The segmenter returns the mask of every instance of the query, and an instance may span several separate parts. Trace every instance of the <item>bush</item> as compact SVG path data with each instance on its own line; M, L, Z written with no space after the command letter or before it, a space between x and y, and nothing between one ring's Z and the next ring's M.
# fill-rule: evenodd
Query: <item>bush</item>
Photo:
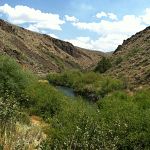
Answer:
M6 56L0 56L0 96L2 96L5 100L9 97L14 97L15 101L23 108L30 110L29 113L33 113L46 118L48 115L48 117L52 116L56 114L61 110L63 103L65 104L66 98L52 87L48 84L38 82L37 77L35 76L31 73L26 70L24 72L21 67L20 65L15 62L16 61Z
M95 69L95 71L100 73L104 73L109 69L110 69L112 65L111 64L110 60L107 58L103 57L98 64Z
M125 92L119 92L119 91L112 94L97 102L98 110L97 107L91 106L80 100L74 102L70 105L65 108L59 115L55 116L51 122L53 130L52 134L51 134L42 146L43 150L48 149L90 149L92 150L99 149L149 149L150 135L150 120L149 116L150 112L148 107L143 109L143 106L140 106L138 100L142 99L144 103L148 105L148 99L150 100L143 92L132 97L127 95Z
M125 88L124 84L121 80L115 79L108 77L107 77L103 79L103 82L101 82L101 88L99 92L99 93L101 96L102 97L103 97L112 92L119 90L123 90Z
M3 145L4 149L11 149L13 145L11 144L14 142L14 138L16 138L16 141L19 135L17 135L17 125L16 127L17 122L24 123L24 124L29 123L29 120L25 113L21 112L18 104L14 98L12 97L7 97L7 99L3 98L0 98L0 145Z
M16 102L13 98L9 98L5 99L4 98L0 98L0 135L7 136L12 135L10 132L14 132L15 130L15 126L17 119L19 115L18 111L18 107Z
M118 57L115 61L115 65L119 65L123 60L123 58L122 57Z
M58 91L48 84L44 83L40 83L36 82L27 87L27 90L26 88L25 92L29 99L29 102L30 110L32 114L40 116L44 118L45 119L53 116L57 114L63 109L63 104L64 106L66 102L66 98L60 93Z
M31 74L23 71L21 67L12 59L6 56L0 56L0 95L5 96L9 95L13 95L17 98L20 97L20 96L22 92L29 83L33 81L33 78Z
M139 105L137 101L137 96L129 97L126 93L120 92L116 92L112 95L107 97L105 97L103 101L98 101L98 105L100 110L100 115L101 119L100 124L103 124L103 133L106 135L104 139L105 143L114 143L116 149L149 149L150 135L150 120L148 116L150 112L149 109L150 108L140 109L144 107L140 105ZM143 102L141 103L147 103L147 106L149 103L147 100L149 99L150 102L150 96L146 101L145 96L145 94L140 94L140 98Z
M99 142L97 138L98 134L98 122L97 117L96 110L84 102L78 99L78 101L74 102L63 110L61 113L52 120L52 126L54 129L53 134L48 138L51 140L47 140L43 145L43 150L46 149L94 149L99 148L100 143Z

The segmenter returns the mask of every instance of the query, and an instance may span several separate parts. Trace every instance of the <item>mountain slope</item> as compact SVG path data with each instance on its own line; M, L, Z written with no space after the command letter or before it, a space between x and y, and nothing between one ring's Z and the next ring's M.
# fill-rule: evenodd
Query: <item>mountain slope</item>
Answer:
M150 27L147 27L146 29L134 35L130 38L124 41L122 45L118 46L118 47L114 52L112 56L113 67L108 71L110 75L111 74L117 76L125 77L127 81L133 85L150 85Z
M31 69L35 72L39 74L43 74L47 73L51 71L56 71L58 72L66 68L69 69L69 68L73 68L86 69L95 66L103 54L104 53L87 50L86 50L73 46L71 43L56 39L49 36L33 32L30 31L20 27L10 24L6 21L0 20L0 53L2 54L6 54L14 58L24 67L30 68Z

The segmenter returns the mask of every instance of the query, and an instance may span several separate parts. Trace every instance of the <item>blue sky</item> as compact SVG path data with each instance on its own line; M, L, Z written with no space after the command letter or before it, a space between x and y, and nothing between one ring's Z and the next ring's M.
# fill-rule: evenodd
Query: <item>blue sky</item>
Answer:
M139 31L150 25L150 0L129 0L131 1L123 0L62 0L64 1L56 0L45 0L47 1L39 0L0 0L0 18L4 19L10 22L26 28L33 31L49 34L51 36L64 40L71 42L75 45L78 46L91 49L103 51L110 51L115 50L118 45L121 44L123 40L129 37Z

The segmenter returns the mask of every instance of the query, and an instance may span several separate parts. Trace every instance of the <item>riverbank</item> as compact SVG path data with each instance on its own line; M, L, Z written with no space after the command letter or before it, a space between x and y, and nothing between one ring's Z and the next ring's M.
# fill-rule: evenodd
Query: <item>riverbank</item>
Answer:
M79 71L69 71L71 72L67 72L56 74L50 74L47 76L47 80L52 84L55 86L62 86L67 87L73 89L74 93L83 97L89 101L94 102L98 101L98 100L103 98L107 95L115 91L119 90L123 90L126 88L124 82L120 80L106 76L103 76L97 73L91 72L83 73Z

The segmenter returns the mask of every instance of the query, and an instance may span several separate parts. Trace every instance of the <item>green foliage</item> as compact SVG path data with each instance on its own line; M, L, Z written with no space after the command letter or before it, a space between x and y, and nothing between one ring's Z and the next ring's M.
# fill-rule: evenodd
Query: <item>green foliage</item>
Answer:
M142 51L142 49L138 47L134 47L136 48L131 49L126 56L126 59L130 59L130 57L134 57L134 55L140 51Z
M35 77L30 73L27 71L23 71L21 67L12 59L8 57L4 56L0 56L0 95L6 99L12 96L16 101L22 108L29 109L30 107L31 113L33 113L39 115L46 118L48 116L52 116L58 112L59 112L61 108L63 102L65 105L65 102L64 102L66 98L52 87L50 85L43 83L38 82L37 77Z
M15 124L17 120L18 115L19 113L18 114L18 109L16 101L15 101L11 98L8 99L0 98L0 135L6 135L4 134L10 135L9 131L10 132L13 132L15 129Z
M8 148L9 150L9 145L10 147L12 143L16 137L15 137L17 133L17 128L16 126L17 122L24 123L24 124L29 123L29 120L26 114L22 112L21 111L18 104L14 98L13 97L9 97L5 98L1 97L3 98L0 98L0 145L4 145L3 146Z
M95 69L95 71L100 73L104 73L109 69L110 69L112 65L111 64L110 60L107 58L103 57L98 64Z
M20 96L22 92L29 83L32 82L33 78L31 74L23 71L21 67L14 61L16 60L11 59L8 57L4 56L0 56L0 95L6 96L9 95L13 95L17 97L19 97Z
M64 105L65 105L66 98L64 96L51 86L45 83L42 83L36 82L28 86L28 87L25 91L25 92L29 99L29 105L31 110L30 110L32 114L38 115L46 119L47 118L55 115L59 112L60 112L63 106Z
M40 148L44 150L55 149L86 149L84 150L106 149L110 150L115 149L134 149L138 150L145 149L149 149L150 137L150 89L139 91L132 96L129 96L126 92L122 92L125 88L124 83L120 80L105 76L92 72L84 73L77 71L66 72L59 74L50 74L48 77L50 83L72 87L76 91L83 93L92 92L97 95L102 97L94 104L90 104L80 98L71 99L66 97L49 84L38 82L38 80L30 75L24 72L14 61L7 57L1 56L0 59L0 79L1 77L0 86L0 94L2 98L0 98L0 139L4 142L0 142L0 145L3 145L14 137L16 130L16 122L21 122L25 123L26 121L25 117L27 113L23 113L27 110L30 115L37 115L42 117L46 122L48 124L46 128L47 138L41 145ZM22 147L23 147L23 143L19 143ZM10 141L9 145L11 145Z
M3 150L3 145L0 145L0 150Z
M99 100L97 103L98 108L95 106L91 106L80 100L73 102L67 106L65 108L61 113L54 117L51 121L52 126L53 130L45 142L43 143L42 148L43 150L48 149L88 149L92 150L99 149L139 149L137 150L144 149L149 149L150 136L150 132L149 103L150 99L149 90L139 92L133 96L129 96L124 92L114 92L113 94L106 97L102 100ZM144 106L140 104L144 102Z
M98 106L100 110L101 124L103 124L104 131L106 134L105 141L106 139L108 140L104 142L107 142L114 143L116 148L119 149L149 149L150 135L150 128L149 123L150 125L150 120L148 116L150 112L149 111L149 107L144 107L144 110L142 105L139 104L144 103L144 106L149 105L150 97L143 94L143 92L139 93L136 95L132 97L127 96L127 94L121 92L117 92L112 95L107 97L102 101L98 101Z
M136 102L138 104L141 109L145 110L146 109L150 109L150 90L146 89L141 91L140 91L136 93L133 100L135 101L133 102Z
M102 97L103 97L108 94L115 91L120 90L125 88L124 85L124 83L120 80L107 77L108 78L104 78L106 79L102 81L104 82L101 83L101 90L99 92Z
M62 59L52 54L48 54L50 55L50 59L53 59L54 60L54 64L55 63L60 67L60 71L61 70L65 69L65 67L64 63Z
M124 83L121 81L120 80L105 76L100 75L99 73L91 72L83 73L79 71L69 71L59 74L50 74L46 77L49 81L51 83L55 85L60 85L72 87L75 91L77 93L80 95L87 97L89 97L88 99L92 101L92 96L91 99L89 95L94 95L98 100L98 97L103 97L109 93L119 89L124 89Z
M96 132L98 132L98 115L95 109L87 104L81 100L78 99L78 101L74 101L69 107L65 107L65 109L51 121L52 125L53 129L54 127L53 134L49 137L50 141L47 138L47 141L42 145L42 149L90 149L98 148L99 146L99 141L97 140L97 136Z
M123 60L123 58L122 57L118 57L115 61L115 65L119 65Z

